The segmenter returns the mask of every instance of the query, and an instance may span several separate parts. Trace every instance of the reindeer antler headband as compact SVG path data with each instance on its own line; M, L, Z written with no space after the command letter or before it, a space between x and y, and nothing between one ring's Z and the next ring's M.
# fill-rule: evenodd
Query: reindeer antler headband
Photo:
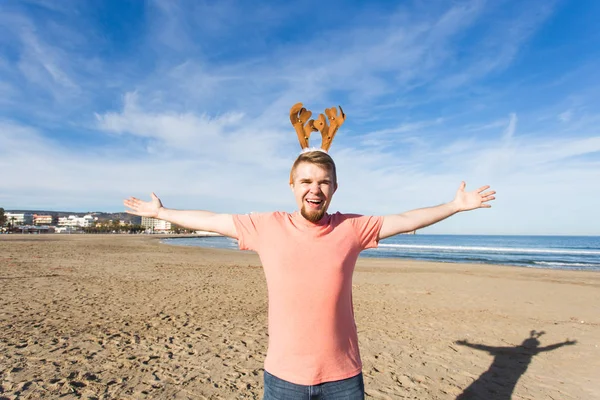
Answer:
M322 140L321 149L327 152L331 145L334 137L338 129L345 122L345 115L340 105L340 113L339 117L335 107L324 109L330 124L328 125L324 114L320 114L317 120L310 119L312 112L304 108L302 103L296 103L290 110L290 120L296 131L300 145L302 150L309 149L309 138L312 132L321 131Z

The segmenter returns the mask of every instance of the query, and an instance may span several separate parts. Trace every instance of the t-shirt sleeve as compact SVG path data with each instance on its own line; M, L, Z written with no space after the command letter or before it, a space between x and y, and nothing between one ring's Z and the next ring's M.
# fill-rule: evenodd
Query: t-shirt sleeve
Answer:
M237 214L232 216L236 230L238 243L240 250L249 250L258 251L259 243L259 232L261 223L264 219L264 214Z
M350 220L353 225L362 249L374 248L378 246L379 242L379 235L383 222L383 216L367 216L357 215L351 217Z

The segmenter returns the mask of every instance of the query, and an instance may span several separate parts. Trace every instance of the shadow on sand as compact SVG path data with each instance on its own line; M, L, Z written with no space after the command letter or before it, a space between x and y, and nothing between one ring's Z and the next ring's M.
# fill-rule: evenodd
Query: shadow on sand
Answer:
M494 347L481 344L473 344L463 340L456 341L457 344L488 352L494 359L488 370L483 373L455 399L460 400L484 399L491 400L510 400L518 380L526 371L533 357L541 353L557 349L565 345L573 345L577 341L566 341L539 348L540 342L538 338L543 335L544 331L537 332L532 330L529 338L525 339L520 345L513 347Z

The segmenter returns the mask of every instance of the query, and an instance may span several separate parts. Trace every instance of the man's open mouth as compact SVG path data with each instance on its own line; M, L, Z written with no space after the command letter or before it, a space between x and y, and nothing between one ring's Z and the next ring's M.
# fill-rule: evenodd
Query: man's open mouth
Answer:
M306 199L306 202L310 205L308 206L315 207L319 207L323 202L322 200L318 199Z

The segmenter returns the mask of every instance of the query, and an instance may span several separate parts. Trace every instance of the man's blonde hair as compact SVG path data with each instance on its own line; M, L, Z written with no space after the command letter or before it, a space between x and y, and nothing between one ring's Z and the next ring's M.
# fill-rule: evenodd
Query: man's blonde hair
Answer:
M292 166L290 173L290 184L294 183L294 175L297 168L301 163L307 163L316 165L328 170L332 173L333 177L333 182L337 187L337 178L336 167L334 162L332 158L326 152L320 151L309 151L300 154L295 161Z

